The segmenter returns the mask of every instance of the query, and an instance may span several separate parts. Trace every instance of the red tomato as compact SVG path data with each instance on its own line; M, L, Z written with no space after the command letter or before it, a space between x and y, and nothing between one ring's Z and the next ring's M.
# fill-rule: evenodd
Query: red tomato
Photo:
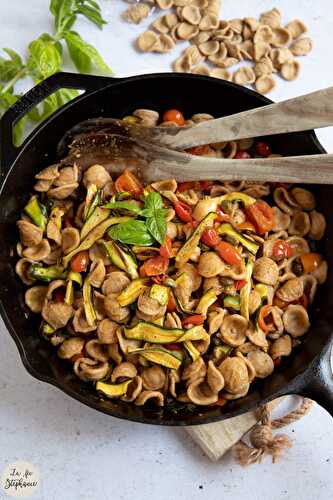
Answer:
M174 312L176 309L176 303L172 292L170 292L167 306L167 312Z
M249 221L254 224L258 233L263 234L269 231L274 227L275 223L274 213L272 209L266 202L262 201L257 201L257 202L249 206L245 210L246 216Z
M163 116L163 121L166 122L173 122L180 126L182 126L185 124L185 120L183 115L179 110L171 109L167 111L166 111Z
M251 156L247 151L243 150L240 150L235 154L234 159L247 159L251 158Z
M224 406L227 402L227 400L221 396L220 396L216 402L211 405L208 406Z
M90 260L89 257L89 252L86 250L84 250L72 257L70 265L73 272L79 272L77 273L85 272L87 269Z
M59 303L63 303L65 299L65 292L64 288L57 288L55 292L55 302Z
M217 208L216 212L217 216L215 220L218 222L229 222L230 220L230 215L223 212L224 211L220 208Z
M255 232L256 230L254 226L251 222L247 221L244 222L237 225L237 229L241 231L250 231Z
M168 236L166 236L163 244L160 248L160 255L163 257L170 258L173 256L172 245L172 241L170 237Z
M209 190L212 185L212 182L210 181L199 181L200 188L205 191Z
M257 142L255 146L256 152L259 156L266 157L270 156L272 153L270 146L267 143L263 142Z
M149 259L145 261L142 267L145 276L154 276L158 275L165 274L168 268L169 264L169 259L165 257L161 256L157 256Z
M303 267L304 273L309 274L313 272L319 265L322 260L322 256L320 254L312 252L303 253L300 257L301 262Z
M184 151L192 155L202 156L207 155L210 151L210 147L207 143L207 145L203 145L190 148Z
M270 332L275 330L275 328L273 322L271 321L268 323L266 323L265 319L269 317L271 313L272 307L271 305L266 305L262 307L261 307L258 318L258 322L259 326L263 332Z
M201 241L206 245L210 247L213 247L217 245L221 240L218 234L215 230L215 229L214 229L209 228L205 229L201 237Z
M247 284L247 281L243 279L242 280L238 280L235 282L235 286L237 292L238 291L242 288Z
M242 262L242 258L241 256L235 247L229 243L224 241L220 241L215 247L215 250L224 261L231 265L238 265Z
M181 344L174 343L164 344L164 348L171 351L182 351L182 347Z
M158 284L163 284L165 280L167 277L167 275L163 274L162 275L156 276L152 276L151 279L153 283Z
M288 258L293 256L293 251L291 247L286 241L282 240L277 240L274 244L272 250L273 256L277 261L285 259L283 258Z
M177 200L174 204L175 211L177 215L178 218L183 222L190 222L192 221L192 217L191 208L185 203L178 201Z
M189 316L182 321L182 326L191 325L199 325L203 324L204 320L204 316L202 314L199 314L195 315Z
M143 191L143 186L141 183L133 173L126 169L117 179L115 182L115 188L117 192L128 192L132 194L136 198L140 198Z

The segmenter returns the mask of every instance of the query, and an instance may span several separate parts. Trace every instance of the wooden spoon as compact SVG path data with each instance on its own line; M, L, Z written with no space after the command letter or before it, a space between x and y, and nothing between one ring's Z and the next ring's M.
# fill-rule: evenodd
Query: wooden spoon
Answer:
M170 178L174 178L179 181L198 180L246 180L264 182L280 182L326 184L333 184L333 154L325 154L290 157L273 157L262 159L258 158L237 160L231 159L219 159L192 155L171 150L151 143L119 135L100 133L92 133L77 137L70 146L70 154L61 162L75 161L81 166L80 162L89 159L89 166L94 161L109 168L120 159L122 164L122 169L129 164L138 170L144 181L149 182Z
M309 94L278 103L264 106L221 118L205 121L190 127L144 127L140 125L129 125L120 120L109 118L101 118L93 119L82 122L70 130L64 137L60 145L60 152L64 150L64 146L75 136L79 134L99 131L102 132L129 136L166 146L172 149L185 149L195 146L217 142L235 140L252 137L256 137L307 130L333 125L333 86Z

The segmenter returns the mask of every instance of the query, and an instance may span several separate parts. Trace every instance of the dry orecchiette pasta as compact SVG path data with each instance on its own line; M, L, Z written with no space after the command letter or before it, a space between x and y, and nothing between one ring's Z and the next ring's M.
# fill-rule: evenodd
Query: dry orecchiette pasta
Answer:
M74 162L68 157L58 164L46 168L37 175L37 191L28 201L17 224L18 235L16 272L25 286L24 300L27 308L42 320L38 334L48 339L62 361L84 383L90 384L102 398L117 398L128 404L169 407L176 402L201 406L227 403L247 395L253 381L267 378L310 330L311 308L318 286L325 282L328 270L327 263L317 246L325 234L326 222L312 191L296 186L278 186L268 183L207 181L179 182L175 179L166 179L144 186L135 172L109 163L111 159L98 156L99 162L85 163L79 152ZM160 125L178 127L214 119L210 113L200 112L186 118L177 110L168 110L162 115L156 110L140 108L124 118L125 122L139 123L144 127ZM251 138L238 141L222 142L191 149L189 153L205 156L236 157L246 151L247 156L273 154L269 145ZM221 49L220 41L200 41L199 46L193 45L183 53L189 65L198 64L204 56ZM265 23L257 38L265 40L279 28L279 12L274 9L263 16ZM227 25L221 24L220 31L231 29L237 36L246 27L255 32L257 28L253 20L242 21L235 19ZM270 58L258 62L259 80L270 76ZM188 23L191 14L190 5L179 0L179 7ZM217 76L228 76L224 68L211 71ZM47 182L47 190L40 190L40 182ZM239 71L248 78L249 72ZM317 251L310 251L315 243Z

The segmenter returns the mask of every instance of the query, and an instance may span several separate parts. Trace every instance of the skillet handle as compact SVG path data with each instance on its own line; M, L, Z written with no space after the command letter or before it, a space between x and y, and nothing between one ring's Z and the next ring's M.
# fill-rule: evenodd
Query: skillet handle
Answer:
M333 338L324 350L318 361L313 368L311 378L306 385L300 392L300 394L314 400L321 406L328 411L333 418Z
M85 90L88 94L105 87L119 82L119 79L106 77L71 73L59 72L46 79L31 89L11 107L7 111L3 116L0 123L0 151L1 167L2 173L7 171L20 152L23 146L17 147L13 144L13 137L12 130L17 121L21 118L34 107L56 91L62 88L67 88L81 90Z

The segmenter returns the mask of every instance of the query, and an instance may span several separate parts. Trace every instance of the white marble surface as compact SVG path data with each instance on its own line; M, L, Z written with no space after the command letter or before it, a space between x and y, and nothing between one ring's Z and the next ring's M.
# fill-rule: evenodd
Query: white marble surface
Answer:
M13 342L1 323L0 374L0 475L6 464L19 460L27 460L39 468L42 481L41 489L31 498L45 500L138 499L217 499L221 498L259 500L268 498L272 500L301 498L306 500L331 498L333 489L333 421L324 410L317 406L300 422L289 427L287 431L295 442L287 457L273 467L267 459L262 465L241 469L226 455L219 464L212 464L181 430L146 426L118 420L96 412L74 401L56 389L33 379L23 369ZM303 59L300 79L289 84L280 80L271 98L279 100L333 84L333 73L331 55L333 20L331 0L278 0L274 3L267 1L224 0L223 14L226 18L257 14L276 5L283 11L285 22L300 16L308 25L316 46L310 56ZM105 17L112 22L101 32L83 22L79 26L81 32L99 48L114 70L116 76L169 70L169 64L176 54L160 56L153 55L139 56L132 47L132 41L142 28L123 24L118 16L125 5L121 0L102 0ZM10 1L0 0L0 46L10 46L22 52L27 42L50 27L46 0ZM328 151L333 152L333 130L327 129L318 133ZM0 491L0 500L6 497Z

